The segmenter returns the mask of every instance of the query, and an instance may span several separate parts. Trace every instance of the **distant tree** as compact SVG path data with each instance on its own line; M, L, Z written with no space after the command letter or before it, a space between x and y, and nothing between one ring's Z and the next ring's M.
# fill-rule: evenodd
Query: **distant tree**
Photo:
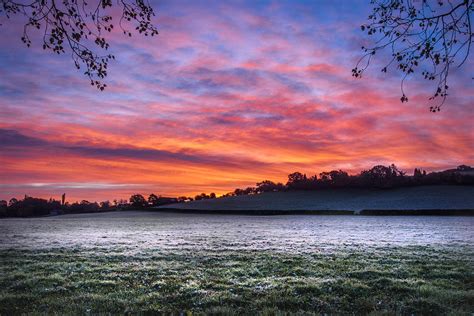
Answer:
M466 165L461 165L457 167L457 170L460 171L474 171L474 168Z
M202 193L200 194L195 196L195 200L203 200L210 199L210 196L204 193Z
M288 183L295 183L304 181L306 179L306 175L301 174L303 173L297 172L295 172L288 175Z
M416 168L414 170L412 181L413 184L417 185L422 184L426 175L426 171Z
M424 170L420 170L422 169L415 168L414 171L414 176L413 174L414 179L420 179L426 175L426 171Z
M100 202L100 204L99 204L101 209L107 209L111 208L111 203L108 200Z
M83 209L83 211L97 211L99 208L100 207L98 203L96 202L91 202L86 200L82 200L80 203Z
M291 189L303 189L307 187L308 185L308 180L306 175L299 172L295 172L293 173L288 175L287 187Z
M51 211L56 209L60 209L61 205L58 201L41 199L42 198L36 198L25 196L24 200L19 200L15 203L10 205L8 209L8 215L11 216L20 216L18 217L35 216L48 215Z
M239 188L238 188L234 190L233 194L236 196L244 195L244 190Z
M41 40L43 49L58 54L69 52L76 68L80 69L82 65L85 69L84 73L89 79L91 84L102 90L107 86L102 81L107 75L108 62L115 57L111 54L105 53L101 54L89 46L94 45L99 49L106 50L110 47L105 33L110 33L117 25L126 36L130 37L132 34L129 30L127 24L131 24L133 29L146 36L153 36L158 34L157 28L152 22L152 18L155 14L151 6L144 0L98 0L87 1L83 0L35 0L19 2L12 0L0 0L0 18L4 17L8 19L17 15L23 18L23 34L21 39L29 48L32 44L30 37L31 29L38 29L42 34ZM112 12L118 9L121 14L119 21L114 21Z
M156 206L158 205L159 197L153 193L149 195L148 199L148 203L152 205L152 206Z
M71 204L68 209L70 213L85 213L96 212L98 211L100 206L97 202L90 202L86 200L82 200L80 203L76 202Z
M392 187L398 184L403 176L404 176L404 172L401 171L393 164L389 166L378 165L373 167L369 170L361 172L359 179L362 180L362 186L370 186L384 188Z
M18 200L15 198L11 198L9 201L9 206L12 206L16 204L17 202L18 204Z
M211 194L210 192L209 198L211 199L215 199L216 198L216 194L212 192Z
M154 206L158 206L163 205L177 203L179 202L178 198L168 197L164 197L160 196L155 203Z
M7 216L8 204L6 200L0 200L0 217L5 217Z
M277 184L269 180L265 180L256 184L256 191L257 193L270 192L278 191L279 187Z
M322 183L330 183L331 181L331 177L329 172L321 172L319 175L319 181Z
M146 206L147 202L143 196L144 195L137 194L135 194L131 196L129 200L132 206L137 207L142 207Z
M438 112L444 103L448 94L448 77L453 66L461 67L469 57L473 38L472 26L473 20L474 0L422 0L418 1L408 0L371 0L372 11L368 19L368 23L361 26L362 31L375 38L375 45L368 47L362 47L364 54L352 71L353 77L361 77L363 72L367 69L374 55L378 52L386 49L390 51L392 57L381 70L386 73L392 64L404 74L401 83L401 102L407 102L408 98L404 90L404 82L408 75L415 73L419 67L423 69L421 73L423 78L435 82L435 91L430 99L441 98L441 102L429 108L433 112Z
M128 207L129 203L129 201L125 199L121 199L117 200L115 198L114 202L114 206L118 209L123 209L127 207Z
M247 188L243 190L243 194L245 195L249 195L254 194L256 193L256 189L253 187L247 187Z
M349 184L350 180L350 178L347 172L340 170L334 170L329 172L329 176L331 181L331 184L334 186L341 187L346 186Z
M340 170L333 170L329 172L321 172L319 175L319 181L316 177L313 187L323 188L336 187L341 187L348 186L350 183L350 177L347 172Z
M177 200L179 203L184 202L194 201L193 200L193 198L184 196L181 196L177 198Z

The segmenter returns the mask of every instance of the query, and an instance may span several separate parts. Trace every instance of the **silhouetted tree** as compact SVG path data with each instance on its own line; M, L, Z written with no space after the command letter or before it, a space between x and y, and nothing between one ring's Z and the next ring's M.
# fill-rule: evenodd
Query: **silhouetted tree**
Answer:
M178 198L166 197L164 197L160 196L156 202L157 203L153 206L167 205L165 204L179 203Z
M461 67L469 57L473 34L472 29L474 6L474 0L439 0L435 1L423 0L418 1L408 0L371 0L372 12L369 16L368 23L361 26L361 30L376 38L375 44L370 47L362 47L364 54L352 71L353 77L360 77L370 63L374 55L379 51L386 49L390 51L392 57L381 70L385 73L392 64L404 73L401 83L402 102L408 102L404 89L405 78L416 71L420 67L425 70L420 73L425 79L435 81L435 91L430 99L441 97L441 102L429 108L433 112L439 111L447 96L448 86L448 76L452 66Z
M304 181L306 179L306 175L301 174L303 173L297 172L295 172L288 175L288 183L293 184L291 183L296 183Z
M306 175L299 172L295 172L293 173L288 175L287 187L290 189L304 189L308 187L308 183Z
M96 202L90 202L86 200L82 200L80 203L74 202L76 203L72 203L69 207L69 211L72 213L86 213L95 212L99 211L99 204Z
M474 168L471 167L466 165L461 165L456 168L459 171L474 171Z
M348 185L350 181L350 178L347 172L340 170L333 170L329 172L329 177L331 184L332 185L336 187L343 187Z
M149 195L148 199L148 203L152 205L153 206L157 206L158 204L159 197L153 193Z
M397 185L401 181L396 181L405 176L403 172L397 169L397 167L393 164L387 167L382 165L373 166L370 170L366 171L362 171L359 177L361 181L363 186L370 187L370 186L382 188L387 188L392 187Z
M204 200L212 198L208 195L204 193L202 193L200 194L195 196L195 200Z
M16 205L14 204L18 203L18 200L15 198L11 198L9 201L9 206Z
M184 196L181 196L177 198L177 200L179 203L183 202L187 202L195 200L193 198Z
M209 196L210 199L215 199L216 198L216 194L213 192L211 192Z
M236 196L244 195L244 190L239 188L238 188L234 190L233 194Z
M329 172L321 172L319 175L319 181L322 183L328 182L329 183L331 182L331 178ZM318 180L317 177L316 180Z
M7 216L8 204L6 200L0 200L0 217L5 217Z
M423 172L421 169L415 168L414 171L413 177L415 180L419 180L420 179L425 175L426 175L426 171L423 170Z
M105 209L103 210L110 209L112 207L111 203L107 200L105 201L103 201L99 203L100 207L100 209Z
M18 217L35 216L48 215L52 210L61 208L60 202L52 200L47 200L39 198L35 198L26 196L23 200L18 200L14 203L9 205L8 210L8 215L11 216L20 216Z
M256 186L255 190L257 193L270 192L282 191L284 189L284 185L281 183L275 183L269 180L264 180L264 181L257 183Z
M117 209L123 209L127 207L128 207L128 205L129 201L124 199L120 199L118 200L116 199L112 202L114 202L114 207Z
M415 168L414 171L414 177L416 178L420 178L422 175L422 173L420 169Z
M321 172L319 175L319 179L315 176L309 179L311 183L310 186L312 188L319 188L340 187L344 187L350 185L350 178L346 171L339 170L335 170L328 172Z
M77 0L36 0L20 2L11 0L0 0L0 17L10 18L16 15L24 19L23 34L21 38L28 48L33 44L30 35L31 29L39 29L43 35L41 40L43 49L59 54L69 51L76 68L80 69L82 64L85 68L85 75L89 78L91 85L95 85L98 89L102 90L107 86L100 81L107 76L108 62L115 57L109 53L102 54L89 47L94 44L98 49L108 50L109 44L104 35L111 32L117 24L126 37L132 35L128 28L130 27L142 34L153 36L159 33L152 22L153 8L144 0L119 0L115 2L111 0L97 0L93 1ZM113 19L112 12L117 9L122 13L118 22Z
M244 195L248 195L255 194L256 192L255 188L253 187L247 187L247 188L243 190Z
M132 206L137 207L142 207L146 206L147 202L143 196L144 195L139 194L135 194L131 196L129 200Z

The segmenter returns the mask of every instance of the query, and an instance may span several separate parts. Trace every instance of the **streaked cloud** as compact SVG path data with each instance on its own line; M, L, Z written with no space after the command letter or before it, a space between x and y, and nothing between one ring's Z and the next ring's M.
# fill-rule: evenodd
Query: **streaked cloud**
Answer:
M461 163L474 164L473 97L472 82L465 71L454 70L452 74L452 94L441 113L433 114L428 111L427 98L433 92L426 82L415 80L408 81L409 104L400 104L399 73L381 74L377 68L378 58L363 80L353 80L350 72L365 40L358 29L369 11L365 4L343 1L293 2L201 2L162 1L155 3L161 34L153 40L136 36L129 39L112 33L112 47L118 60L110 65L109 88L103 92L94 91L72 66L68 56L55 56L44 53L40 48L25 49L20 40L21 34L10 24L0 41L0 161L2 168L0 179L0 198L37 194L48 197L66 190L70 198L97 200L120 198L135 192L177 195L212 191L220 193L264 179L283 181L290 171L315 173L332 168L341 168L354 172L378 163L397 163L407 171L419 166L430 170L454 166Z

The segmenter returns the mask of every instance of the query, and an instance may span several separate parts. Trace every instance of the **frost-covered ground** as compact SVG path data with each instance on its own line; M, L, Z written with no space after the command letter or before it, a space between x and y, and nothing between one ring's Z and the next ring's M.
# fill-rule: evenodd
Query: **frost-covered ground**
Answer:
M230 197L208 200L204 200L185 203L166 205L161 208L167 208L205 210L320 210L347 210L351 211L370 210L419 210L428 209L433 210L474 209L474 186L423 186L385 190L353 189L309 191L274 192L255 195Z
M94 214L84 214L24 219L0 219L0 248L31 249L73 247L105 247L126 249L135 252L148 249L169 250L178 249L209 250L227 249L231 250L250 249L287 251L294 252L310 252L342 246L367 247L372 246L438 245L474 244L474 217L404 217L312 216L262 216L183 214L139 211L126 211Z
M270 315L292 313L316 314L429 315L471 315L474 311L474 217L403 216L389 217L354 216L256 216L215 215L128 211L23 219L0 219L0 315L32 314L98 314L151 313L239 315Z

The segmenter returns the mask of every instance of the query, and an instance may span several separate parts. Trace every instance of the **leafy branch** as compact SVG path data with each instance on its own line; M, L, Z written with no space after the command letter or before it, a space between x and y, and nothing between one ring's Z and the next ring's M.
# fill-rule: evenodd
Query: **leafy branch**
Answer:
M62 54L69 50L76 69L85 68L84 74L89 78L91 85L95 86L100 90L104 90L107 85L101 81L107 76L107 68L110 60L115 59L114 55L107 53L103 54L95 51L93 47L107 51L110 46L104 34L110 33L114 28L113 17L111 12L114 5L120 7L122 12L119 22L119 26L124 35L133 36L126 24L133 24L135 31L146 36L153 36L158 34L158 30L152 22L152 18L155 14L149 3L142 0L117 0L116 5L110 0L91 1L83 0L37 0L18 2L11 0L0 0L0 16L9 19L13 16L19 15L25 18L21 40L29 47L33 44L30 35L31 29L42 30L42 48L57 54Z
M352 70L352 75L357 78L361 77L363 73L369 66L372 59L377 52L387 49L391 51L391 59L380 71L385 72L393 65L404 73L400 86L402 95L400 99L402 103L408 101L404 88L404 83L407 77L421 67L421 74L424 79L435 82L435 90L429 100L440 98L440 102L429 109L433 112L439 112L448 95L448 77L453 66L461 67L469 57L473 40L472 25L472 15L474 11L474 0L418 0L371 0L372 11L368 18L368 23L361 26L361 30L371 36L376 38L375 44L371 47L362 47L364 54Z

